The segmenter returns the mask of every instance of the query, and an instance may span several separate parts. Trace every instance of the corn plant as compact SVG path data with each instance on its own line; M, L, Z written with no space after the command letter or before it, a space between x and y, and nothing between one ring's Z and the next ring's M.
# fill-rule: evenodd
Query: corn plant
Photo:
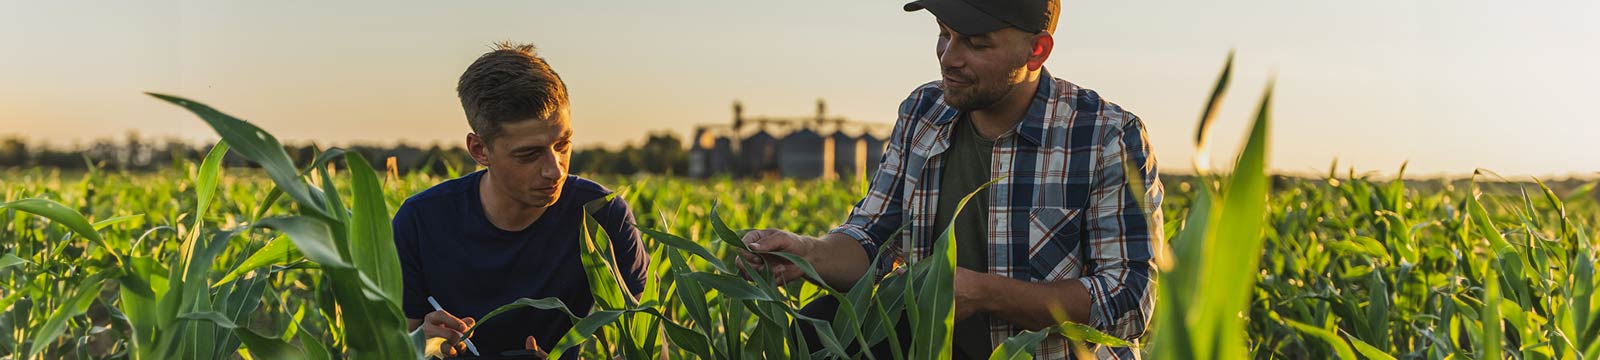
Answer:
M1160 250L1155 319L1145 338L1126 343L1071 322L1017 335L999 344L991 359L1028 359L1043 338L1062 335L1082 344L1133 346L1150 358L1463 358L1600 359L1600 309L1596 309L1593 228L1600 220L1594 182L1574 186L1529 179L1516 183L1485 171L1469 179L1420 181L1405 178L1404 168L1392 180L1330 168L1326 177L1298 178L1267 175L1272 87L1267 87L1243 148L1227 172L1211 170L1206 130L1196 132L1196 176L1162 175L1167 187L1165 237L1171 245ZM450 177L377 171L362 157L332 148L296 165L272 135L249 123L184 98L155 95L195 114L223 139L201 159L182 161L155 173L124 173L91 167L81 174L47 169L0 169L0 359L100 358L139 359L196 358L413 358L423 353L408 340L399 305L400 284L388 218L405 197ZM746 228L777 228L818 235L838 223L865 191L860 185L833 181L686 179L643 176L601 178L633 207L651 258L652 274L638 295L618 283L606 233L590 220L585 225L583 263L595 306L578 314L556 299L522 299L501 309L528 307L566 312L575 325L557 344L541 344L555 356L575 353L584 358L873 358L856 350L888 343L896 360L949 357L950 232L936 239L935 253L892 272L870 274L844 290L813 281L773 284L763 272L731 266ZM1232 77L1231 55L1200 117L1201 128L1209 130ZM798 310L824 296L840 301L840 312L831 320L809 318ZM900 345L894 324L903 317L912 323L914 343ZM260 168L223 168L228 155L247 157ZM800 325L816 328L819 344L807 344ZM793 258L812 279L814 269Z

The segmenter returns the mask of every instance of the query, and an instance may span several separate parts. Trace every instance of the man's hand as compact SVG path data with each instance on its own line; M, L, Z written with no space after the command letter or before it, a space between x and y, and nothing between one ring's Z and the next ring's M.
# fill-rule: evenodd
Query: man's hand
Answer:
M533 336L528 336L525 341L525 350L529 350L535 352L534 356L539 359L544 359L548 358L548 353L541 348L538 344L536 338Z
M465 343L461 341L465 332L475 324L475 319L470 317L464 318L457 318L445 311L435 311L425 315L421 328L425 338L443 338L444 342L440 349L440 355L447 357L459 356L467 351Z
M816 244L816 239L801 236L787 231L772 229L751 231L742 238L743 243L753 251L764 252L780 252L792 254L811 262L811 253ZM799 267L782 257L770 254L761 254L741 251L736 264L751 273L759 269L765 269L771 272L779 285L803 277L804 273Z
M779 284L803 278L804 272L786 259L772 254L760 254L767 252L779 252L795 255L808 262L827 284L838 290L847 290L865 273L870 260L858 241L844 234L834 233L818 238L806 237L782 230L768 229L749 232L741 239L745 245L755 252L741 252L736 261L738 266L747 270L769 269Z
M985 282L991 275L957 267L953 283L954 293L954 303L955 307L954 320L961 321L977 313L989 311L983 307L989 303L987 296L991 294L984 289Z

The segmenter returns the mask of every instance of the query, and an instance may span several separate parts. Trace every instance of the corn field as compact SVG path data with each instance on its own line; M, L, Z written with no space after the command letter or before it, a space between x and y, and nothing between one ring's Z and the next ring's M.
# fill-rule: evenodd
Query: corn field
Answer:
M1237 358L1449 359L1453 358L1600 359L1600 309L1595 309L1595 228L1600 219L1594 184L1556 190L1535 179L1510 183L1486 173L1464 182L1426 182L1386 179L1331 172L1320 178L1269 177L1266 171L1271 126L1269 85L1244 146L1227 171L1167 177L1165 244L1161 252L1155 317L1145 337L1130 344L1069 321L996 344L993 359L1030 358L1034 345L1048 336L1065 336L1086 349L1095 344L1129 346L1154 359ZM5 169L0 178L0 359L122 358L135 359L402 359L423 357L431 344L409 337L400 308L400 272L390 232L390 217L407 196L454 176L384 172L361 157L330 148L309 164L293 164L271 133L205 105L179 97L151 94L196 114L224 140L207 157L152 173ZM866 189L851 181L695 180L661 177L599 178L630 203L647 242L653 274L638 298L626 293L615 275L604 231L588 231L583 262L596 305L589 313L572 313L556 299L524 299L501 308L529 307L566 311L576 325L559 343L546 345L552 357L577 351L583 358L869 358L849 348L896 341L894 320L910 319L916 343L895 345L897 359L949 358L952 320L953 231L938 238L933 256L904 266L907 271L866 276L846 291L802 281L779 286L731 265L744 229L779 228L818 236L842 221ZM797 310L824 295L839 299L841 314L831 321L806 317ZM1201 115L1197 146L1204 147L1205 128L1228 88L1229 64ZM260 163L260 169L223 169L219 160L230 151ZM795 324L815 325L823 344L807 344Z

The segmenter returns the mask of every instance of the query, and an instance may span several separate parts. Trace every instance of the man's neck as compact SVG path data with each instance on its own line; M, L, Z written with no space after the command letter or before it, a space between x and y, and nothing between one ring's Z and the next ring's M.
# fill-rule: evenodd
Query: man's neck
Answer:
M1040 72L1034 72L1028 75L1029 79L1017 85L1019 87L995 104L987 108L970 112L970 117L981 136L987 139L996 139L1016 126L1025 116L1037 91Z
M542 216L547 207L531 207L516 201L502 192L498 186L494 186L492 178L487 171L482 177L479 184L479 196L485 215L494 226L500 229L510 231L519 231L525 229Z

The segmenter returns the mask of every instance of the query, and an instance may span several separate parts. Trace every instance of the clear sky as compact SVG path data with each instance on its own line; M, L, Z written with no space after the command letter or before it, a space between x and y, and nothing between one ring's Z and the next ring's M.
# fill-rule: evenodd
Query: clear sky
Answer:
M550 1L0 1L0 132L60 144L120 137L132 129L147 137L177 136L196 141L216 138L196 117L140 94L152 90L193 98L253 122L290 142L455 144L468 132L453 86L465 66L497 40L533 42L569 84L579 146L638 142L651 130L672 130L686 137L693 124L729 121L731 101L742 100L749 115L812 115L817 98L828 100L829 113L863 121L892 122L899 101L915 86L938 77L934 48L936 29L930 14L901 12L902 1L863 0ZM1600 118L1591 104L1600 97L1600 5L1589 0L1495 1L1475 0L1217 1L1066 1L1049 67L1054 75L1094 89L1146 120L1158 159L1166 169L1189 171L1195 120L1229 48L1238 50L1234 83L1214 133L1215 154L1233 153L1270 74L1277 74L1273 168L1295 172L1321 172L1337 157L1343 167L1391 174L1408 159L1410 174L1465 174L1480 166L1508 175L1594 174L1600 170Z

